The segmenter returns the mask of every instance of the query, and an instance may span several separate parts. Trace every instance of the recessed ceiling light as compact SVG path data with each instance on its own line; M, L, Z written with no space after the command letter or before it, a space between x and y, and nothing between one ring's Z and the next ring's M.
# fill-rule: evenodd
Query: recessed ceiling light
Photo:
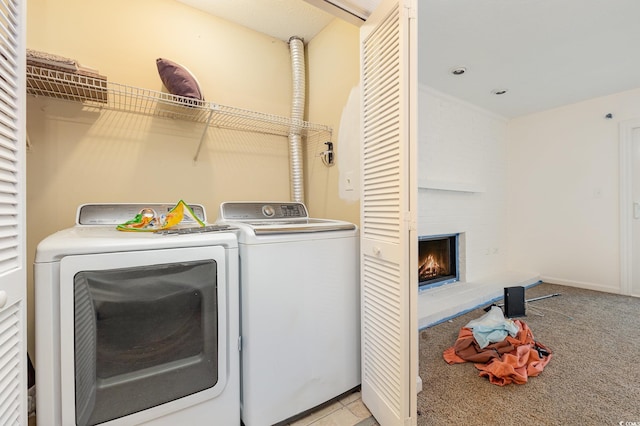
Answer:
M459 66L461 67L455 67L450 70L451 74L457 76L465 74L467 70L466 67Z
M491 93L495 95L503 95L507 93L508 91L508 89L493 89Z

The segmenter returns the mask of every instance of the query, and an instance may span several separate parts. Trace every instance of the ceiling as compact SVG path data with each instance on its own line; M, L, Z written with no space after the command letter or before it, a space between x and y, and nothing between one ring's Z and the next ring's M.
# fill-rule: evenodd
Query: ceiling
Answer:
M640 39L640 0L418 0L419 26L419 83L505 117L510 118L640 87L640 57L637 46ZM178 0L212 14L282 40L294 35L310 40L335 17L311 5L324 2L316 0ZM466 67L464 75L453 76L450 71L456 67ZM370 10L379 0L355 0L366 4L365 9ZM508 91L501 95L491 93L500 89Z
M309 41L329 23L336 17L302 0L177 0L183 3L224 19L284 41L288 41L291 36L302 37L305 41Z

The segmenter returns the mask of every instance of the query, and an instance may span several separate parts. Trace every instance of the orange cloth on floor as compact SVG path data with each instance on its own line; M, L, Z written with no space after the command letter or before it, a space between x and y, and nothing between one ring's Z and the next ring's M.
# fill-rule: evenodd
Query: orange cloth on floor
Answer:
M515 337L508 336L501 342L493 343L482 350L473 337L472 330L465 327L461 329L454 345L444 351L443 356L446 362L450 364L466 362L474 362L482 377L487 377L491 383L502 386L512 383L521 384L527 383L528 377L538 376L549 362L552 356L550 350L540 343L535 341L532 333L527 324L519 320L514 320L520 330ZM550 354L541 358L536 347L546 350Z

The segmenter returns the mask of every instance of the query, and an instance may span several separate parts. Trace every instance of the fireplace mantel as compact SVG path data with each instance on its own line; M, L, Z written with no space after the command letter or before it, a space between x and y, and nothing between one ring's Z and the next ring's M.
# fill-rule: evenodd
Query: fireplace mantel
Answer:
M468 182L460 182L436 180L419 178L418 187L420 189L442 190L447 191L467 192L474 193L481 193L486 192L486 188L482 185L474 183Z

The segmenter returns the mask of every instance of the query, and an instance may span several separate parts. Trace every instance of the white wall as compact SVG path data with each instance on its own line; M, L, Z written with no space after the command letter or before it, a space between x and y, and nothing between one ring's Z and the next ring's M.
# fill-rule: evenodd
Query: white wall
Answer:
M620 291L619 216L619 122L640 117L640 88L514 119L508 123L509 157L508 179L509 183L508 233L509 263L512 267L537 270L544 281L614 292ZM614 115L612 119L604 118L607 113Z
M461 249L464 260L463 280L472 281L507 270L506 244L507 187L506 183L507 169L506 120L500 117L423 86L419 95L419 152L418 169L420 190L419 195L418 234L422 236L457 233L465 233Z
M459 100L426 87L421 87L419 95L419 149L418 170L419 190L418 235L460 234L460 281L421 291L418 301L419 328L424 328L501 297L504 287L530 285L538 281L538 273L527 270L511 270L508 261L507 248L508 184L508 155L507 120Z
M351 172L355 179L359 178L360 158L359 128L360 120L359 98L355 97L355 110L354 107L354 87L359 87L359 28L336 18L307 44L307 52L308 121L322 123L332 126L333 132L331 140L334 147L334 166L328 167L323 164L318 154L328 149L325 143L329 139L308 138L305 145L307 186L305 191L307 206L314 216L338 219L359 223L360 218L359 203L359 192L351 191L352 197L347 197L341 188L345 174Z
M509 121L426 87L420 87L420 102L419 214L418 232L421 236L464 232L463 254L466 271L465 282L446 285L421 293L419 300L420 326L424 327L500 296L501 287L532 284L538 280L610 292L620 292L619 210L619 122L640 118L640 88L518 118ZM613 119L604 118L609 112Z

